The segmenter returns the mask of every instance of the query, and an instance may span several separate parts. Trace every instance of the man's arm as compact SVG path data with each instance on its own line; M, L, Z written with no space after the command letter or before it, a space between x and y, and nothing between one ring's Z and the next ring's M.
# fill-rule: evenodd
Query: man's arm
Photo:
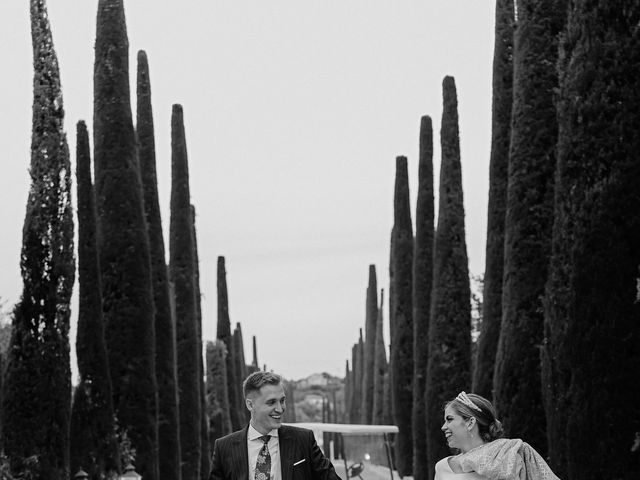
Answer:
M331 462L323 453L317 444L314 437L313 432L309 431L308 434L308 441L310 445L310 464L314 478L317 480L341 480L337 474Z
M211 468L209 476L209 480L224 480L223 468L222 461L222 456L220 450L220 443L217 439L214 444L213 455L211 462Z

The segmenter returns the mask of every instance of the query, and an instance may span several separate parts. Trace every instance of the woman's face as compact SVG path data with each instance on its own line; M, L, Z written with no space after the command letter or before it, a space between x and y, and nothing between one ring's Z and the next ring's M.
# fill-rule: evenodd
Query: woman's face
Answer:
M441 429L444 432L447 443L450 448L454 448L465 451L470 440L469 428L471 420L466 420L460 415L450 406L445 409L444 416L444 422Z

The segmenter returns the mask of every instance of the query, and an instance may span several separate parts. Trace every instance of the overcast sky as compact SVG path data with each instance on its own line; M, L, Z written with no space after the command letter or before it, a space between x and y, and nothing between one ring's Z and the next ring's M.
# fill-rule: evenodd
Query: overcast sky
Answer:
M413 214L418 174L418 135L421 115L431 115L434 126L434 163L437 184L440 157L439 138L443 76L454 75L458 91L462 165L468 254L471 274L482 274L484 266L491 110L491 75L495 2L487 0L269 0L125 0L129 42L131 89L135 93L136 52L141 49L148 53L155 124L159 188L164 230L168 233L170 186L170 119L172 103L183 104L190 167L192 203L196 206L203 309L203 337L213 340L216 332L216 261L219 254L226 257L231 321L242 323L247 361L251 362L251 336L257 336L259 363L294 380L322 370L341 377L365 317L365 297L369 263L377 266L379 287L388 290L389 239L392 225L395 156L408 156ZM29 183L32 88L32 62L28 1L2 0L0 6L1 101L0 138L3 155L0 251L0 297L10 305L18 301L22 287L19 269L22 227ZM75 123L82 118L92 131L93 67L97 0L48 0L53 37L60 64L68 138L75 172Z

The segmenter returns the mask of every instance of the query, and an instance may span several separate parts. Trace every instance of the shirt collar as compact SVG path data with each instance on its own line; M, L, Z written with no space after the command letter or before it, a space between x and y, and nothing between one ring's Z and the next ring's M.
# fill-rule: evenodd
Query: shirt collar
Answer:
M247 432L248 440L250 441L255 440L263 436L263 435L254 428L250 422L248 429L248 434ZM278 431L277 429L273 429L267 434L273 437L278 437Z

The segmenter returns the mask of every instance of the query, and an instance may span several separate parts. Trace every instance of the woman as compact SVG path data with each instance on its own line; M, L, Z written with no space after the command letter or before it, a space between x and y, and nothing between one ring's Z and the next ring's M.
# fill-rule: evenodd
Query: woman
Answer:
M519 439L502 439L503 430L501 423L497 420L493 406L487 399L475 394L467 394L463 391L457 397L446 404L442 429L449 447L460 452L459 454L441 459L435 466L435 480L559 480L541 457L531 446Z

